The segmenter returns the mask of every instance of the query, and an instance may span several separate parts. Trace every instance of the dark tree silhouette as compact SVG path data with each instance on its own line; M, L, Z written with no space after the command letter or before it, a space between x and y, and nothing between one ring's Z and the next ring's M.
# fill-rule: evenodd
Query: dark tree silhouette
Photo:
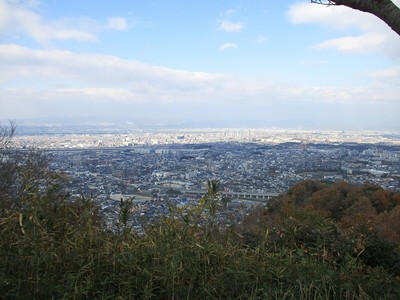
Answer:
M11 121L9 122L9 126L1 126L1 123L0 126L0 150L7 148L16 132L16 126L15 122Z
M204 198L205 202L205 203L209 209L211 215L215 215L218 203L220 199L221 194L220 193L220 182L217 180L213 179L209 179L206 184L207 188L207 193Z
M315 3L325 5L341 5L365 12L370 13L376 16L386 23L389 27L399 35L400 35L400 8L390 0L311 0L311 3Z
M32 201L40 195L44 195L47 192L53 196L54 203L58 201L60 197L64 196L61 186L65 179L63 175L57 172L52 171L48 168L49 162L48 158L43 152L32 150L27 151L18 149L13 146L12 140L16 133L16 122L10 121L9 125L0 125L0 218L8 211L20 211L30 206Z

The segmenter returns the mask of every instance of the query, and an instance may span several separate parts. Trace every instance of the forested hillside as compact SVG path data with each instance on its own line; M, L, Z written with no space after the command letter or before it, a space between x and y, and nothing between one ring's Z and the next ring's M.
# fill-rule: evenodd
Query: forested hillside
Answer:
M213 189L202 200L197 207L175 208L173 214L146 228L145 235L138 235L129 229L129 202L121 202L119 219L113 228L106 227L93 200L89 198L72 199L62 190L62 175L31 171L40 166L26 157L16 168L8 168L9 186L2 184L0 227L0 290L4 299L45 299L54 298L79 299L321 299L400 299L400 195L371 185L356 186L341 182L329 184L311 181L302 182L264 207L257 208L242 224L221 228L214 218L217 209L224 209L224 205L220 205L217 190Z

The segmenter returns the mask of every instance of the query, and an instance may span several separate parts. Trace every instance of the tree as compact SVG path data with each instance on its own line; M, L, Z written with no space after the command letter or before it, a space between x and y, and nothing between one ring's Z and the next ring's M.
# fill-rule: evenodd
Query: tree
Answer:
M48 166L49 161L46 155L39 151L31 150L27 151L18 149L12 146L12 140L16 132L16 126L13 121L7 126L0 125L0 217L6 214L10 211L21 211L31 206L34 200L51 193L55 204L59 199L64 197L64 192L61 188L65 179L63 175L57 172L51 171Z
M215 216L216 211L218 203L221 197L220 188L220 182L217 180L213 179L209 179L206 184L207 186L207 193L204 198L206 206L208 207L209 211L212 216Z
M389 27L399 35L400 35L400 8L394 4L391 0L325 0L311 0L311 3L315 3L329 6L332 5L340 6L341 5L349 7L364 12L370 13L376 16L386 23Z
M0 124L0 151L6 149L9 145L12 139L16 132L16 126L15 122L11 121L10 122L9 126L1 126Z

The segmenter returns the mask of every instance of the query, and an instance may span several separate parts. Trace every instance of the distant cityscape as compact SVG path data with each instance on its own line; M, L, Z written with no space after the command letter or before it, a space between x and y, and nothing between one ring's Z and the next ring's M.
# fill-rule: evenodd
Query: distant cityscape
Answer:
M50 167L68 175L67 191L73 195L93 195L111 221L114 218L121 198L130 198L134 200L135 217L150 220L169 213L170 205L194 205L204 192L206 179L216 179L220 181L223 194L228 200L228 209L224 212L234 216L238 223L253 205L265 204L268 199L286 191L297 182L309 179L331 182L341 180L358 184L367 183L375 184L387 189L400 191L400 134L396 132L368 132L318 131L271 129L205 129L159 130L115 130L109 132L92 129L90 133L72 133L73 129L67 130L63 133L47 130L16 135L13 145L20 149L40 149L48 153L51 160ZM221 220L227 217L220 215Z

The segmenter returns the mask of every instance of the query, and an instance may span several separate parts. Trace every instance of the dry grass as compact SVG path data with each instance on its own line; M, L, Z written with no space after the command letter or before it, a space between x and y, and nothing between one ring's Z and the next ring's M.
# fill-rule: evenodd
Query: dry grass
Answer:
M0 218L0 287L2 299L201 299L400 299L400 280L381 265L371 266L359 258L360 253L353 253L352 243L337 230L332 222L303 212L272 226L261 223L257 226L239 227L220 232L216 227L198 226L195 221L191 222L168 218L146 229L146 235L138 235L127 229L111 231L104 226L92 201L83 199L72 202L53 201L49 195L32 195L29 206L20 211L9 211ZM398 248L385 248L388 253L397 254ZM198 220L197 210L191 216L192 220ZM382 241L377 239L376 245Z

